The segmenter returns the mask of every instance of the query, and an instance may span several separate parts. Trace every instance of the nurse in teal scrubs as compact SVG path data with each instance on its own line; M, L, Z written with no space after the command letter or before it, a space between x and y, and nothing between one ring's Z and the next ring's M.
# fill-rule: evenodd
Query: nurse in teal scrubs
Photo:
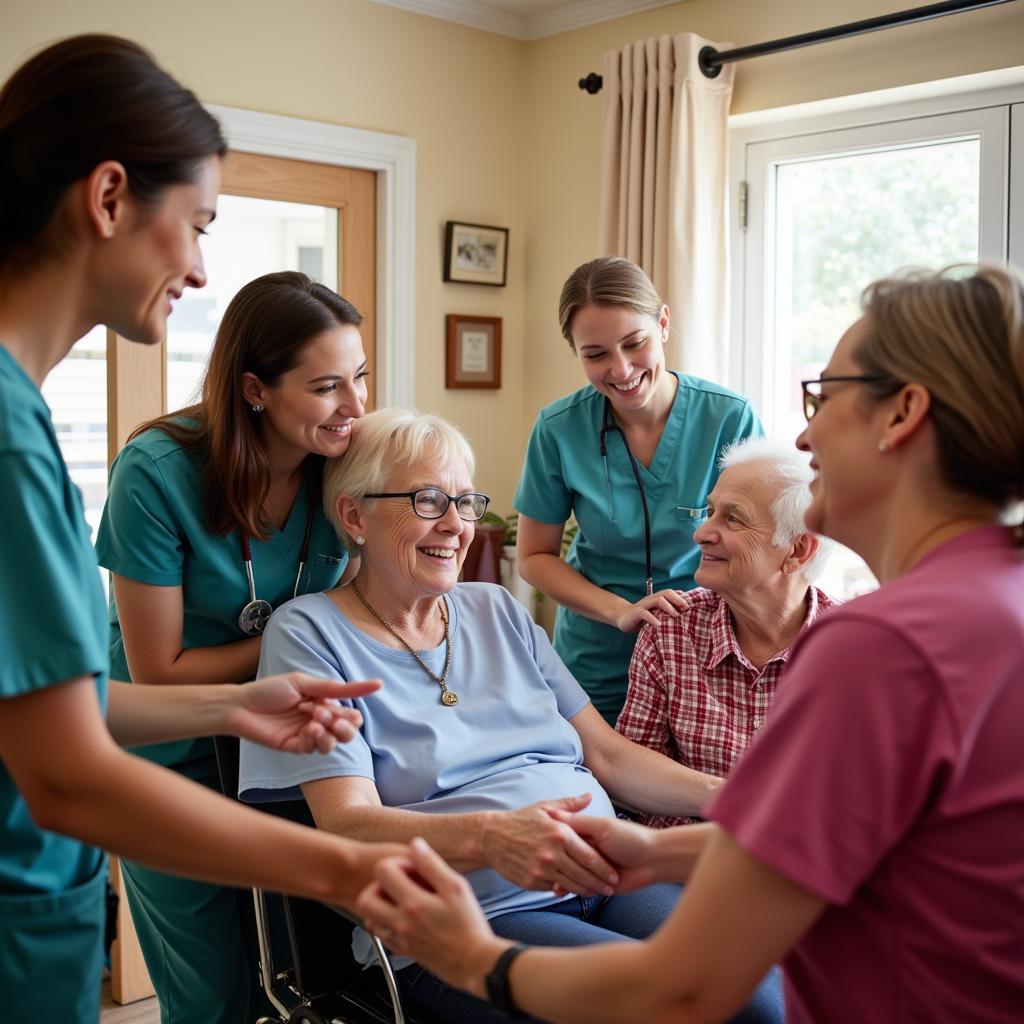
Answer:
M104 597L78 490L72 485L40 387L48 374L92 326L105 323L130 340L154 345L164 337L170 304L188 287L201 287L205 279L197 241L214 217L224 142L217 122L141 48L123 39L82 35L49 47L23 65L0 89L0 604L0 1016L5 1024L96 1024L104 921L104 861L98 847L158 868L225 884L280 888L351 905L385 848L355 843L253 812L121 748L200 735L235 734L287 751L325 750L354 735L359 718L328 699L368 694L377 684L315 680L295 674L244 685L132 686L108 679L108 627Z
M278 272L251 281L231 300L217 333L199 404L141 427L115 460L96 547L99 563L112 571L112 674L149 688L196 680L235 684L254 677L259 659L262 626L269 611L295 595L326 590L339 582L347 555L323 512L320 489L323 460L347 451L354 420L365 412L367 367L359 332L362 317L348 301L299 272ZM262 1007L254 970L247 960L242 917L252 906L249 894L156 871L135 862L123 863L125 888L164 1024L248 1024ZM202 739L145 748L138 753L210 788L219 789L212 740Z
M717 457L726 445L763 431L749 400L711 382L666 370L664 348L669 329L669 311L642 270L626 259L607 256L579 266L563 286L559 311L562 333L580 360L589 384L543 409L534 425L513 507L520 513L517 552L521 576L559 603L553 645L605 718L613 725L624 702L636 632L659 611L674 616L681 599L677 592L695 587L693 575L701 555L692 535L706 515L705 500L718 476ZM564 562L560 556L564 526L573 515L580 527Z

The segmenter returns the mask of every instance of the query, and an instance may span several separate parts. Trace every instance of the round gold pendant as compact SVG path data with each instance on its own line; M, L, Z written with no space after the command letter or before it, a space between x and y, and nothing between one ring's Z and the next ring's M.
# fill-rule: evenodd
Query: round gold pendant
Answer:
M459 698L457 694L450 690L446 689L441 693L441 700L444 705L449 706L454 706L458 704Z

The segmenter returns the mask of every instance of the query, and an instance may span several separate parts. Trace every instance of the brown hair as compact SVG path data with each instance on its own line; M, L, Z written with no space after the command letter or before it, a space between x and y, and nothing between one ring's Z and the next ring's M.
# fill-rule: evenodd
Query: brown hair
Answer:
M658 320L663 304L652 283L641 268L625 258L612 256L595 259L576 268L563 285L559 303L559 321L562 334L575 353L575 344L572 334L572 322L577 310L589 305L601 305L625 307Z
M931 393L930 415L936 431L941 478L950 489L989 501L1002 509L1024 498L1024 282L1015 272L993 265L974 267L950 267L937 273L918 271L873 283L865 291L863 299L868 329L854 357L866 373L882 376L885 380L864 385L878 397L894 392L890 382L918 381Z
M204 461L203 492L204 515L209 530L221 536L236 528L248 536L265 539L268 531L261 511L270 486L270 469L262 439L260 418L252 414L241 392L242 375L249 371L270 388L299 363L303 350L314 337L338 325L359 327L364 320L354 306L329 288L300 272L284 271L265 275L248 283L232 299L219 326L197 404L147 422L133 432L132 437L156 426L177 442L201 453ZM311 479L319 486L322 459L308 462Z
M0 261L5 261L15 249L23 259L39 255L54 246L53 216L66 189L106 159L123 163L132 193L143 203L156 203L168 186L194 181L202 159L227 151L218 121L204 109L195 96L160 68L147 51L129 40L107 35L82 35L66 39L41 51L18 69L0 90L0 192L5 198L0 205Z

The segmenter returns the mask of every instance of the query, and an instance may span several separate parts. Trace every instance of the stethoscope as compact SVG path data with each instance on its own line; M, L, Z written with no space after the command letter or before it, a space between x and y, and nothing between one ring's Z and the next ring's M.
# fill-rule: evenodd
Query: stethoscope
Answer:
M241 610L238 617L239 628L248 635L257 636L262 634L273 609L269 602L256 598L256 593L249 537L243 533L241 540L241 549L248 582L250 600ZM307 561L312 528L314 499L311 487L309 495L309 505L306 519L303 543L300 552L297 572L292 597L297 597L302 575Z
M643 510L646 570L646 596L653 595L652 549L650 517L646 494L637 463L624 432L614 420L610 400L605 396L603 422L599 435L600 453L607 465L606 433L617 432L620 436L629 460L640 496Z

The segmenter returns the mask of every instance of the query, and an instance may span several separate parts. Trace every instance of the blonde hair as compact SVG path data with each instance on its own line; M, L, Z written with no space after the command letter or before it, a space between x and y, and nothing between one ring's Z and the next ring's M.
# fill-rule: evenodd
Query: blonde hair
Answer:
M579 309L591 305L601 305L623 307L658 319L664 305L650 280L641 268L625 258L612 256L595 259L576 268L563 285L559 303L559 319L561 332L575 353L575 344L572 334L572 320Z
M351 552L358 549L341 524L336 508L339 496L347 495L359 502L368 494L391 489L386 482L395 468L408 469L426 458L436 458L443 466L462 461L472 477L475 469L475 457L470 443L459 429L440 417L400 408L386 408L369 413L356 423L350 448L345 455L326 461L323 478L323 498L325 513L346 548Z
M941 479L952 490L990 501L1003 510L1024 497L1024 282L1017 272L993 265L949 267L937 273L916 270L871 284L864 292L863 305L867 320L864 338L854 356L866 374L879 375L886 380L864 385L877 396L890 394L904 382L916 381L927 388L931 397L930 415L936 431Z

